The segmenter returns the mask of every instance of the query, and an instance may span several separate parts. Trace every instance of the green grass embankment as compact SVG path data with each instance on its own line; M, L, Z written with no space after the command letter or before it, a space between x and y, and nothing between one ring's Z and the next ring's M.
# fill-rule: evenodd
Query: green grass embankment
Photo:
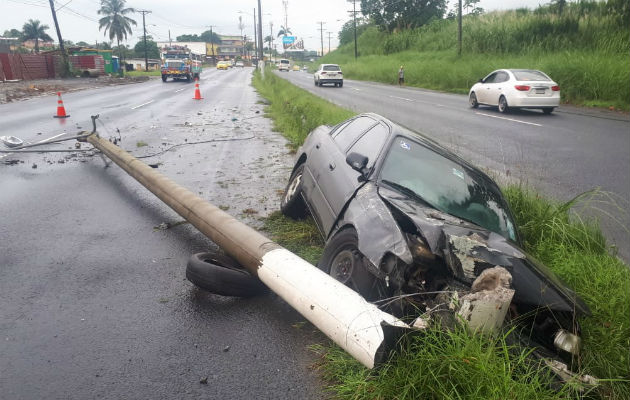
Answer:
M329 388L337 398L350 399L580 399L573 385L566 385L558 391L549 390L549 373L530 364L526 349L518 349L510 345L501 337L494 339L472 335L462 329L443 333L436 327L423 336L411 338L400 354L379 370L367 370L331 342L313 347L323 357L319 367L329 383ZM523 187L511 186L504 190L524 239L526 250L545 263L587 302L594 315L581 319L583 344L582 370L602 379L601 386L591 394L593 398L630 399L630 268L610 253L603 236L597 227L571 215L570 209L576 202L589 200L584 197L565 204L554 203ZM275 128L287 136L294 148L300 145L310 130L321 124L335 124L353 114L349 111L342 109L292 85L268 71L263 80L259 73L254 76L254 86L270 103L266 110L274 121ZM293 221L276 212L265 221L265 228L277 242L313 263L321 256L323 243L312 220Z
M346 78L397 84L397 71L402 64L405 69L405 80L407 85L465 94L475 82L493 70L501 68L526 68L542 70L560 84L563 102L584 105L613 107L624 110L630 109L630 60L628 53L630 42L630 22L608 12L604 4L577 4L569 3L562 15L557 15L544 6L534 11L522 10L495 12L477 16L471 15L464 18L462 55L457 57L457 25L455 20L438 20L417 29L388 33L371 26L358 38L359 58L355 60L353 42L341 47L322 58L319 63L340 63Z

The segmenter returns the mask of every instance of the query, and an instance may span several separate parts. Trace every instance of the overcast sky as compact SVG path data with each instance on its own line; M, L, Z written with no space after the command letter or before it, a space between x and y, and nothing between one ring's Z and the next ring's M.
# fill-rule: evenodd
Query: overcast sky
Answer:
M168 41L170 31L173 41L177 35L200 33L212 26L215 32L226 35L239 35L238 17L242 16L245 27L243 33L253 37L253 13L257 4L257 0L127 0L127 6L152 11L146 17L147 31L158 41ZM353 6L345 0L288 0L288 25L293 34L304 40L307 49L315 50L320 48L319 20L324 22L324 49L328 51L328 32L331 32L331 47L335 48L337 44L337 34L344 22L350 18L348 11ZM60 0L55 2L58 13L58 20L64 40L81 41L91 43L105 41L104 32L98 30L98 25L100 0ZM12 28L21 30L23 24L29 19L36 19L49 26L49 35L57 40L48 0L0 0L0 33ZM274 37L285 19L283 0L261 0L263 16L263 37L270 34L270 22L273 23ZM541 4L547 4L549 0L481 0L479 5L487 10L506 9L525 7L534 8ZM142 14L136 14L132 16L139 24L125 44L133 46L142 35ZM450 0L448 4L455 4L454 0Z

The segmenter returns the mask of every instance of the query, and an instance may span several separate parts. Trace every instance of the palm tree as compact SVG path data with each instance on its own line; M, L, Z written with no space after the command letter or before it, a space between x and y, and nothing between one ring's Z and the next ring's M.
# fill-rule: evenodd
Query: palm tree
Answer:
M281 26L281 28L278 32L277 37L290 35L292 34L291 29L287 27Z
M137 25L136 21L126 16L127 14L136 12L134 8L125 8L126 0L101 0L101 7L98 11L98 14L105 15L99 21L99 30L104 29L106 36L109 32L110 41L116 38L119 52L119 56L122 61L122 56L120 46L120 41L127 38L127 35L132 33L131 25Z
M35 40L35 49L36 53L39 53L39 40L52 41L52 38L45 32L50 26L40 24L40 20L36 20L28 19L30 20L23 25L22 40Z

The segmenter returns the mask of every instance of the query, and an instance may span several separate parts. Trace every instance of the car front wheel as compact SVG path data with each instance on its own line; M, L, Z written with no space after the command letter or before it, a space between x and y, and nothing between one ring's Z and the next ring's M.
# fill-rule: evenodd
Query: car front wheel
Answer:
M479 104L475 93L473 92L472 92L469 97L469 103L471 108L478 108Z
M291 176L283 197L281 203L281 210L282 214L294 219L299 219L305 217L307 213L307 209L301 194L302 192L302 181L304 168L304 164L299 165L291 175Z
M368 300L374 300L379 298L378 283L377 278L367 270L365 258L358 248L358 237L355 229L351 228L347 228L338 232L329 242L325 248L321 259L317 267L348 287L355 291Z
M506 99L503 95L499 98L498 107L499 112L504 113L508 113L509 111L509 107Z

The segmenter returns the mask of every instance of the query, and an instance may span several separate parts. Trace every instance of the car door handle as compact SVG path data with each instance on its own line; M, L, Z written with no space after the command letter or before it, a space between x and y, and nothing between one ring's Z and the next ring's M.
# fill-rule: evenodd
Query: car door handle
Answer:
M334 162L330 162L332 163L329 163L329 168L331 171L335 169L336 166Z

